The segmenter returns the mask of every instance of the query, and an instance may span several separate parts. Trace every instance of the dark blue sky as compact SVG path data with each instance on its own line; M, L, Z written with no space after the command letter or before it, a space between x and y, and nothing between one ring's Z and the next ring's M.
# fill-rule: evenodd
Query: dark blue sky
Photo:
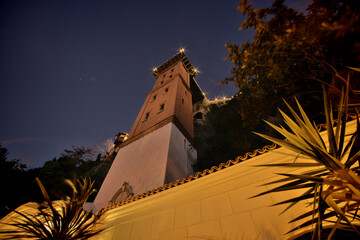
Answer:
M201 71L196 79L202 89L210 99L220 96L231 96L237 91L233 85L221 87L217 84L228 75L232 65L222 59L227 53L224 44L228 42L240 44L245 41L251 40L252 32L241 32L237 30L244 18L236 8L238 0L205 0L161 1L79 0L45 1L23 0L3 0L0 4L0 98L1 107L0 141L10 152L9 158L20 158L22 162L29 161L28 167L37 167L59 155L63 150L72 146L87 146L100 145L120 131L129 132L148 92L156 81L150 71L171 57L182 47L186 48L186 53L191 63ZM289 5L299 9L305 9L303 0L291 0ZM254 1L256 7L269 6L273 1Z

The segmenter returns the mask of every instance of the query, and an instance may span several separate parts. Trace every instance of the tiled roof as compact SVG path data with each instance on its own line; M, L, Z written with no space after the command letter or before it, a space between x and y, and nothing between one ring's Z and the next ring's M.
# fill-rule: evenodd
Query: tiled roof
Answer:
M198 172L193 176L186 177L182 179L177 180L168 184L166 184L155 189L138 195L124 201L113 204L101 209L98 213L102 214L111 209L136 201L166 190L186 183L192 181L210 174L232 166L242 162L250 159L256 156L258 156L275 149L279 146L274 143L271 145L267 145L260 149L256 149L255 151L246 153L244 156L239 156L234 159L236 160L229 160L225 163L222 163L217 166L214 166L201 172ZM325 130L328 126L325 124L318 124L317 127L319 131ZM352 120L356 118L357 116L353 114L349 114L348 117Z
M166 184L155 189L139 195L133 197L127 200L110 205L100 210L99 213L102 214L108 210L118 207L137 200L142 199L149 196L157 193L186 183L197 179L229 167L254 157L260 155L277 148L277 144L275 144L265 146L261 149L256 149L255 151L246 153L244 156L239 156L234 159L236 160L229 160L225 163L222 163L217 166L214 166L201 172L198 172L193 176L186 177L182 179L177 180L168 184Z

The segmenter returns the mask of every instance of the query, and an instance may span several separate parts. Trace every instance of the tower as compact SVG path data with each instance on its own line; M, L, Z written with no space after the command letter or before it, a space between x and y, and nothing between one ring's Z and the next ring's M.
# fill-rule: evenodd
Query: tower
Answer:
M190 63L182 49L177 54L160 66L153 70L153 74L156 78L155 85L147 95L146 99L134 123L127 140L121 143L113 163L94 201L96 211L108 205L110 200L114 201L125 186L132 189L132 193L136 195L152 190L167 183L192 175L192 165L196 159L197 154L191 143L194 136L193 117L193 105L204 98L202 93L194 78L196 74L196 70ZM120 198L116 201L124 200Z

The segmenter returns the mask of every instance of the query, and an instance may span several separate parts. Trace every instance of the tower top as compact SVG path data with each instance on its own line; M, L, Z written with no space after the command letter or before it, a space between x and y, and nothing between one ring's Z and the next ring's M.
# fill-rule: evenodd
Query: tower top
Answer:
M192 103L195 104L195 103L203 100L204 99L204 95L198 84L195 79L196 74L197 75L198 71L197 69L193 67L186 55L184 49L180 49L179 52L172 57L171 58L161 65L153 69L152 74L157 78L165 71L175 64L180 61L182 61L185 68L189 73L190 77L190 88L193 94L192 99Z
M184 65L184 66L189 73L191 78L192 78L197 75L197 71L192 65L185 54L185 53L184 49L181 49L178 53L164 63L158 67L154 68L152 72L155 77L158 78L159 75L167 69L179 61L182 61Z

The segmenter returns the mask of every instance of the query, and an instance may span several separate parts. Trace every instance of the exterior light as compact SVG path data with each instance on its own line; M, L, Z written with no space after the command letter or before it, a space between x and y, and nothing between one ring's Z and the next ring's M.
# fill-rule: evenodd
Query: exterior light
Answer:
M193 72L196 73L200 73L200 72L197 68L193 68Z
M153 72L154 72L158 69L156 68L157 67L153 68Z
M180 52L184 52L185 50L186 49L182 48L178 51Z

